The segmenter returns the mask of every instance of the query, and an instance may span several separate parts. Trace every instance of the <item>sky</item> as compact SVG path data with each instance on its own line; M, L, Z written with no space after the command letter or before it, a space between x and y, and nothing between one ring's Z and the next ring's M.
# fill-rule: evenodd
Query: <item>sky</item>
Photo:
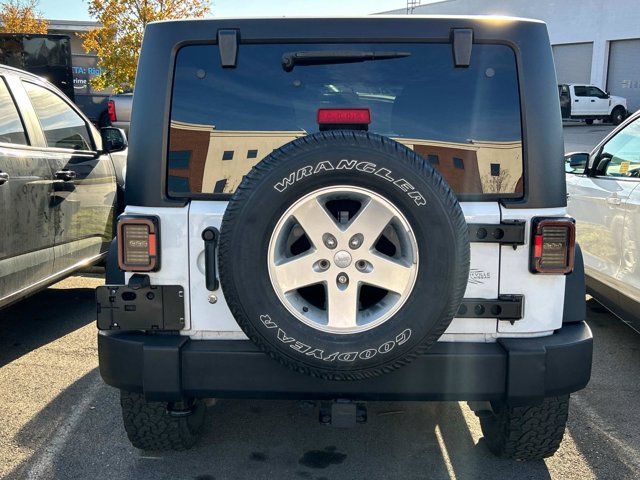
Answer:
M344 15L360 15L381 12L406 7L406 0L212 0L212 15L228 17L257 16L294 16L298 15L319 16ZM39 9L45 18L60 20L90 20L87 10L86 0L40 0ZM429 3L434 0L425 0L422 4Z

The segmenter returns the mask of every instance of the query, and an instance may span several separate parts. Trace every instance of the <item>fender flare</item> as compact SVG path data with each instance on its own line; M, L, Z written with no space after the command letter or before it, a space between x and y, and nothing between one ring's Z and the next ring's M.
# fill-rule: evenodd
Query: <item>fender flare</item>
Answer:
M575 249L574 268L571 274L566 275L566 279L564 299L563 318L563 324L581 322L586 319L586 302L585 298L586 292L585 278L583 257L580 246L576 243Z

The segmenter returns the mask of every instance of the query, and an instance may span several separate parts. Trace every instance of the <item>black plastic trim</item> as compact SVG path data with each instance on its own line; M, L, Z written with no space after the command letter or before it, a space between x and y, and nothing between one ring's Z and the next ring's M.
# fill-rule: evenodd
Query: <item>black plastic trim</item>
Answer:
M373 16L364 18L298 19L222 19L160 22L147 25L138 67L130 133L126 194L127 204L151 207L181 207L188 201L169 198L167 194L167 154L172 84L175 56L179 48L188 44L215 44L218 29L236 29L241 32L240 43L269 43L428 42L449 43L452 28L473 29L475 44L507 44L514 52L518 69L523 137L524 197L519 199L502 199L505 208L549 208L566 206L566 187L563 161L564 148L555 70L547 30L544 23L532 20L471 17L450 17ZM158 162L150 169L149 161Z
M538 338L499 339L498 343L439 342L407 366L381 376L359 381L329 381L298 373L280 364L261 351L250 340L190 340L183 336L152 335L139 332L98 334L98 342L100 371L105 383L120 389L143 392L149 400L176 401L185 397L309 399L396 400L506 400L513 403L532 402L546 396L572 393L585 387L590 378L592 354L592 333L585 323L568 324L552 335Z
M585 297L586 291L584 265L582 252L580 247L577 243L575 246L574 267L572 273L566 275L563 315L563 323L571 323L580 322L586 320L586 304Z

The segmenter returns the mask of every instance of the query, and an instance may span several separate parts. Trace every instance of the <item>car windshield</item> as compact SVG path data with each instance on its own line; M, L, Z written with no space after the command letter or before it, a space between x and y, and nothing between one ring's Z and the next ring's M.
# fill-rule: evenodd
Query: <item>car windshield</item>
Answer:
M441 173L459 196L518 197L523 194L521 123L515 56L510 47L499 45L474 45L471 65L467 68L454 68L450 44L377 44L307 45L280 44L276 45L241 45L236 68L221 68L218 47L214 45L195 45L184 47L177 54L171 117L168 188L171 195L232 193L249 169L273 150L301 136L319 131L317 113L320 108L368 108L371 118L369 131L395 139L421 155ZM284 57L302 51L308 63L291 69L283 68Z

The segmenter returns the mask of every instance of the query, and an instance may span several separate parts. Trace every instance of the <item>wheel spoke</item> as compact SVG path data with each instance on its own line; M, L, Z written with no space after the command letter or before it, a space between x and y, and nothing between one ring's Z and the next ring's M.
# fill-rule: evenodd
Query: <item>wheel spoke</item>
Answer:
M288 292L300 288L318 283L324 280L324 275L314 270L313 266L318 257L314 252L295 257L274 267L274 271L277 278L277 282L284 292Z
M355 327L357 323L358 293L358 288L357 284L352 284L341 290L335 285L328 284L327 287L327 298L328 326L334 328L348 328Z
M375 199L371 198L361 209L356 216L350 223L347 228L350 235L361 233L364 237L364 247L369 248L375 244L382 232L394 216L393 211Z
M295 209L291 213L303 229L316 248L319 248L322 243L322 237L324 233L332 233L337 232L337 224L333 218L326 209L322 206L318 200L314 198L308 201L304 202Z
M407 286L413 273L412 267L403 264L395 260L378 255L372 254L370 257L370 261L373 266L372 271L361 275L359 280L363 283L388 290L400 294L402 294Z

